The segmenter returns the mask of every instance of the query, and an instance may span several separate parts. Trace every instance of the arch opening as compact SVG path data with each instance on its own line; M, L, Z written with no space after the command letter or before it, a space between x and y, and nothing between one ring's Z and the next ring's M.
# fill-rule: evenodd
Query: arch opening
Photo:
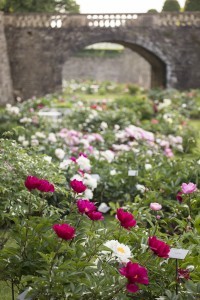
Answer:
M86 43L82 47L78 47L73 53L64 63L62 71L62 76L63 82L72 79L94 79L98 81L110 80L111 81L126 83L133 83L146 88L166 88L166 65L162 59L149 50L137 44L124 41L116 41L108 40L98 42L94 44ZM113 47L109 46L113 44ZM109 58L109 54L111 54Z

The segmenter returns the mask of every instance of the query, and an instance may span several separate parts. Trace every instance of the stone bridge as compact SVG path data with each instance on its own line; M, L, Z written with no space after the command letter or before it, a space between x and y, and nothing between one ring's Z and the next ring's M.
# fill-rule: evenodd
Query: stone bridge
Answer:
M131 49L139 54L147 60L151 66L151 86L183 89L196 88L200 88L200 13L162 13L160 14L77 14L30 14L4 15L4 24L13 85L15 94L25 99L34 95L39 96L60 90L62 83L62 68L64 63L72 53L80 50L89 45L100 42L111 42L120 44Z

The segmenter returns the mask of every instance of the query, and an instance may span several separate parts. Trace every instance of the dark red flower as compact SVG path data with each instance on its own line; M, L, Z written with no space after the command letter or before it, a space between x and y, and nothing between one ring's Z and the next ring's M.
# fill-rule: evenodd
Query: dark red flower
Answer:
M30 191L37 188L37 187L39 183L39 178L38 178L34 176L27 176L27 177L24 184L25 184L26 188Z
M162 241L156 238L156 236L152 236L154 237L149 237L148 242L150 248L156 255L160 257L167 258L169 257L170 248L169 245Z
M37 189L40 191L45 192L53 192L55 191L54 186L54 185L50 183L46 180L42 179L40 179Z
M147 269L143 267L136 263L128 262L127 265L119 270L120 274L128 279L128 283L126 287L129 292L134 293L138 291L139 289L138 285L136 284L141 284L148 285L149 283L148 275L147 273Z
M65 240L72 240L70 239L74 238L75 234L75 228L67 224L54 224L52 228L53 228L53 229L57 235L59 237Z
M88 213L87 214L87 215L90 219L94 221L103 220L104 218L101 212L96 211L92 211Z
M179 191L176 196L176 200L180 202L181 204L183 200L182 194L183 196L183 192Z
M78 209L80 213L84 214L84 213L86 214L96 210L98 208L94 205L95 204L89 201L90 200L85 200L79 199L76 204L77 204Z
M136 226L136 220L135 220L133 215L132 214L128 212L123 212L125 211L121 208L120 208L118 209L117 210L117 218L120 222L122 227L126 228L128 230L132 227Z
M83 193L86 189L87 188L83 183L82 181L79 181L75 179L71 181L70 180L70 185L75 192L78 193Z
M26 188L30 191L34 189L36 189L43 192L54 192L55 190L54 185L50 183L46 180L37 178L38 177L32 176L27 176L27 177L24 184L25 184Z
M178 269L178 280L183 279L189 280L190 278L190 271L186 269Z

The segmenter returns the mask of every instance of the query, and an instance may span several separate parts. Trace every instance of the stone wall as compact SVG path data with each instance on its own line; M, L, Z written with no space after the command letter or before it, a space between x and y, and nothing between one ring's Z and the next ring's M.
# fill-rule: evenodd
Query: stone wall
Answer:
M4 22L3 15L0 11L0 105L3 105L7 103L12 103L13 99L12 94L12 86L11 82L10 71L9 62L7 54L7 48L6 41L4 33Z
M133 83L146 88L150 88L151 82L151 68L149 63L138 54L129 49L125 48L122 53L116 54L112 57L82 56L71 56L65 63L63 67L62 77L64 81L68 81L73 79L77 80L81 79L82 80L90 79L94 80L101 81L107 80L122 83Z
M151 87L155 88L159 87L176 88L182 90L200 87L200 13L164 13L152 15L153 14L109 14L94 15L46 14L26 14L6 15L4 20L6 37L8 48L8 52L15 95L18 95L24 99L34 96L40 96L57 91L61 90L62 86L62 79L63 65L69 60L71 56L88 46L97 43L108 42L117 43L141 55L151 65Z

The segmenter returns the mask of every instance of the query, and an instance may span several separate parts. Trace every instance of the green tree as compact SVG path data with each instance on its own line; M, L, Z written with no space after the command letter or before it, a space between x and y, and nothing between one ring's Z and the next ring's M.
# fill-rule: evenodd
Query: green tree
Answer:
M12 12L57 12L63 12L70 11L68 12L78 13L79 11L79 5L74 1L76 0L0 0L0 10L2 10L7 13Z
M184 10L187 11L200 11L200 0L186 0L185 5L185 6Z
M155 14L153 13L157 13L159 12L155 9L150 9L146 12L148 13Z
M179 12L180 10L180 6L178 1L176 0L166 0L163 6L163 7L162 11L165 12Z

